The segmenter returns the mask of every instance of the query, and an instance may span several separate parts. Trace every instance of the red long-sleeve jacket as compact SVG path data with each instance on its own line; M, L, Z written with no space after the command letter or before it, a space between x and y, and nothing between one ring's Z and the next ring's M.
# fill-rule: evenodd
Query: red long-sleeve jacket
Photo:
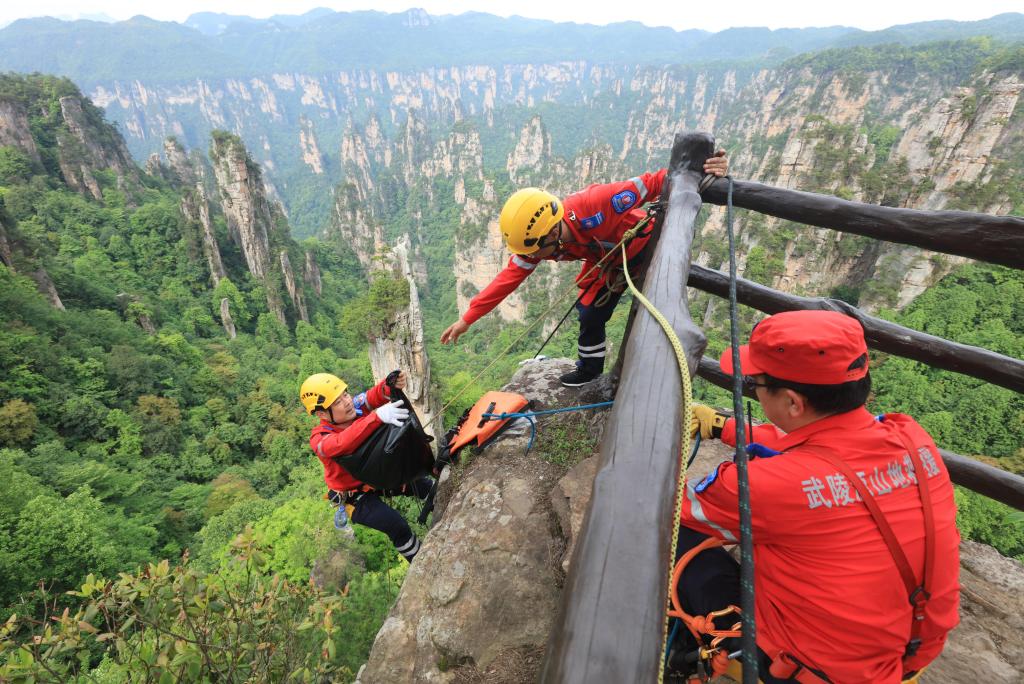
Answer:
M382 424L374 409L390 401L388 388L384 380L372 388L352 398L358 417L346 427L338 427L323 419L312 431L310 438L310 446L323 465L325 482L330 489L341 492L358 489L366 485L351 475L345 468L335 461L334 457L352 453Z
M782 651L810 667L823 671L835 684L898 683L904 673L923 668L941 652L948 632L958 623L959 585L959 535L955 525L956 510L949 475L929 435L911 417L892 413L877 419L862 408L814 422L786 435L772 425L754 426L749 467L750 497L753 525L757 643L771 658ZM903 654L910 636L911 610L906 590L891 553L853 486L814 450L828 449L848 464L872 494L892 528L919 580L924 562L924 530L922 506L913 465L897 433L906 434L919 453L931 493L936 530L933 584L917 654L904 663ZM737 474L734 464L726 461L698 484L686 484L681 522L688 527L731 541L739 538ZM723 441L735 444L735 422L730 418L723 431Z
M625 232L635 226L646 214L639 207L646 202L657 201L663 189L666 169L651 173L645 173L625 181L605 184L595 184L564 198L565 220L573 241L567 241L561 254L546 259L563 261L584 260L578 282L581 289L587 289L581 303L589 305L605 282L596 273L584 279L584 275L604 256L608 249L619 242ZM496 276L493 281L472 299L461 319L469 326L494 308L518 287L533 271L542 260L532 256L512 255L505 269ZM649 238L645 236L633 240L626 249L630 260L643 249ZM621 262L621 256L610 257L613 263Z

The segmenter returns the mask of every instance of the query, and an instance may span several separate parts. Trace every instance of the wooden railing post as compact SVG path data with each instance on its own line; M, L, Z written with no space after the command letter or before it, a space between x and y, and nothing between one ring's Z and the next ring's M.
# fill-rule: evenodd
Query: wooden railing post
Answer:
M660 326L646 311L639 312L626 339L622 375L602 445L592 496L562 595L562 603L549 643L541 681L549 683L654 682L661 666L670 561L670 541L679 468L681 425L681 380L674 353ZM707 134L676 135L669 169L667 202L644 285L644 294L667 318L685 346L690 376L695 373L707 340L689 316L686 287L695 220L702 203L697 190L703 162L714 150L714 140Z

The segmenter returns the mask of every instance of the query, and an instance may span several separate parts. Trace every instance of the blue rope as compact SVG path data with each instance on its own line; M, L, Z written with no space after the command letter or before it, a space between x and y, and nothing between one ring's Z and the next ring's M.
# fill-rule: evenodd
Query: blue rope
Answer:
M671 647L675 639L682 621L677 618L672 618L673 624L669 637L666 643L663 668L667 668L669 663L669 659Z
M481 418L492 420L502 420L514 418L531 418L537 416L577 411L604 407L613 405L614 401L606 401L592 404L528 412L504 413L499 414L489 413L482 414Z
M562 413L599 408L610 406L615 402L607 401L592 404L537 411L525 412L514 412L510 413L504 412L500 414L488 413L481 414L481 419L492 420L506 420L511 419L524 418L529 421L531 428L531 434L526 450L526 454L528 455L534 443L536 435L536 421L533 419L537 416Z

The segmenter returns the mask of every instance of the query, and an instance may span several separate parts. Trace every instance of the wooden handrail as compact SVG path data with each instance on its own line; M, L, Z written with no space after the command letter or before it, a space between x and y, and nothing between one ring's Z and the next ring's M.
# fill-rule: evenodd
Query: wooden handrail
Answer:
M1017 268L1024 268L1024 218L1011 216L997 216L961 211L929 211L879 206L843 200L832 196L775 187L749 181L733 180L733 202L734 206L809 225L862 235L886 241L904 244ZM727 182L718 179L702 193L705 201L720 205L726 204Z
M796 296L741 278L737 282L737 299L741 303L770 314L799 309L813 309L837 311L857 319L864 327L866 340L870 347L925 363L931 366L968 375L1020 392L1024 393L1024 361L990 351L986 349L954 342L871 316L842 300ZM688 284L692 287L724 298L728 296L728 276L721 272L692 264Z
M656 682L660 668L669 577L671 541L664 531L672 529L680 463L681 411L681 381L674 352L656 321L645 311L637 315L627 335L622 377L603 440L593 490L562 595L560 610L552 629L541 680L548 683ZM693 376L707 341L689 316L685 286L696 217L702 203L697 191L702 163L714 150L713 139L703 133L676 137L669 169L667 207L659 228L645 282L643 293L668 318L687 352L688 372Z

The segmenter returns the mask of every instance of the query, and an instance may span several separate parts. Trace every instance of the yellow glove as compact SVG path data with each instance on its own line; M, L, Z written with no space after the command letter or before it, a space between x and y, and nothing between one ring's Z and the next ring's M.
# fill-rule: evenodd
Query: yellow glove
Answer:
M699 432L702 439L708 439L713 438L720 439L726 422L730 416L726 414L718 412L714 409L705 405L695 403L692 406L692 418L690 427L692 439Z

